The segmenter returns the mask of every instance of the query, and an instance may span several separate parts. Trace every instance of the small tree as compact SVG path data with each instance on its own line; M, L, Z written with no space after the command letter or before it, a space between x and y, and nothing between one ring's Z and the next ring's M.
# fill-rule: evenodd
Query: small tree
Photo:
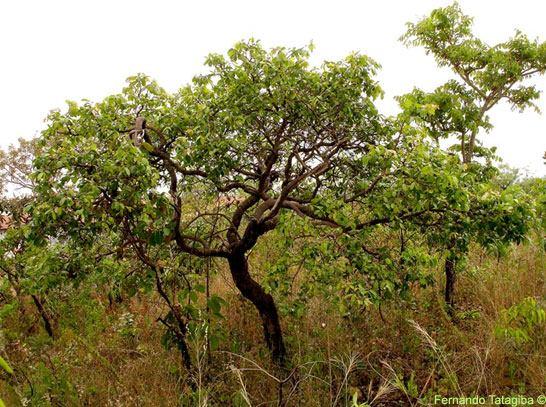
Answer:
M414 117L417 124L435 140L450 138L459 139L450 149L459 152L468 172L475 172L478 182L484 182L496 173L494 169L480 168L474 158L483 157L489 164L494 151L482 147L478 136L482 130L489 131L492 127L487 113L501 101L506 101L515 109L522 111L528 108L538 109L534 103L541 95L535 86L525 82L528 78L546 73L546 43L529 40L523 33L516 31L514 37L505 42L490 46L472 34L472 18L463 14L457 3L453 5L433 10L430 15L416 23L409 23L407 32L402 38L407 45L421 46L434 56L439 66L450 67L459 79L450 81L429 93L417 89L399 99L406 114ZM514 227L506 227L507 233L496 234L496 230L486 227L493 224L489 218L494 218L495 206L487 205L487 211L482 205L483 199L477 195L468 212L457 216L451 222L455 227L449 228L444 240L448 250L445 265L446 282L445 300L452 308L457 264L466 254L472 231L483 236L477 240L488 241L495 240L486 234L496 235L497 241L521 241L527 228L520 222L526 217L520 215L520 209L514 208L513 215ZM503 209L499 209L504 213L503 220L510 222L510 213ZM466 227L471 224L482 226L486 228ZM510 204L502 205L496 208L506 208ZM508 192L500 195L508 198Z
M0 214L6 227L0 242L0 253L2 254L0 262L0 273L9 281L9 285L15 294L18 301L22 301L25 295L29 295L43 321L48 336L53 337L53 317L47 306L44 292L48 290L46 286L39 288L35 285L29 285L28 275L22 259L25 255L25 251L27 244L24 232L29 219L26 207L33 199L32 193L34 188L34 184L30 176L33 170L32 161L39 151L36 140L30 140L19 139L18 145L9 147L6 151L0 150Z
M423 141L422 135L403 123L380 116L373 102L382 92L373 78L377 65L367 57L355 54L339 62L328 62L317 68L308 66L309 49L276 48L266 52L257 42L238 43L226 57L214 54L206 59L211 72L195 78L193 83L172 96L144 76L131 77L123 94L111 96L99 103L70 103L67 113L53 112L43 136L44 152L35 161L38 200L31 209L34 231L30 237L37 245L50 235L87 245L106 233L115 234L115 245L130 249L143 266L154 273L159 294L166 300L178 324L179 337L185 336L187 322L176 299L168 296L161 281L173 266L172 252L179 263L188 258L225 258L237 289L257 308L262 320L265 340L275 359L282 361L286 352L275 300L252 275L247 256L261 237L278 226L283 213L293 213L308 220L313 227L349 237L356 242L352 247L363 247L369 231L387 225L395 226L418 218L422 223L439 213L464 205L465 194L453 194L455 173L461 172L455 159ZM430 166L429 173L421 173L424 166Z

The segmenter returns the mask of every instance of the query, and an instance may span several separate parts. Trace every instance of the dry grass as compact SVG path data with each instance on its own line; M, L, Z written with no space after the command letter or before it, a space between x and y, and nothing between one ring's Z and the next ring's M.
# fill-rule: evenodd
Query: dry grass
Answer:
M414 290L415 306L386 305L382 310L383 319L377 310L371 310L357 320L349 321L338 316L317 298L310 302L308 313L301 319L284 317L283 324L292 362L285 370L273 366L263 345L258 318L252 306L238 296L221 272L212 287L229 301L225 313L229 317L211 329L221 329L229 335L219 351L213 352L211 360L203 356L203 343L192 343L193 358L200 361L192 373L186 372L175 349L167 351L160 346L162 330L156 319L165 309L157 298L141 295L110 310L105 300L96 304L96 335L83 335L77 326L65 329L55 342L46 341L43 334L27 329L37 324L31 318L32 309L25 310L27 317L8 321L5 352L20 372L13 384L19 395L30 399L30 380L34 392L33 405L136 406L209 406L219 405L264 406L308 406L351 405L354 393L359 402L374 406L416 405L427 402L432 394L459 395L519 393L533 395L546 391L546 341L538 341L516 348L495 336L494 331L501 312L527 297L546 298L546 262L544 252L532 245L514 247L506 258L497 259L475 249L469 259L468 272L460 277L457 292L460 319L454 323L447 318L439 294L439 286ZM134 336L122 336L115 327L124 312L134 316ZM85 310L72 317L85 325L88 316ZM443 279L438 270L438 284Z

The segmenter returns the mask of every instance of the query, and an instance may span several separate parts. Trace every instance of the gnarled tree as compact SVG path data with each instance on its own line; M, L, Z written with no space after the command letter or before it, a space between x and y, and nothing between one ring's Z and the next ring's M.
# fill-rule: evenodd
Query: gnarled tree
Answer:
M171 266L168 253L189 257L226 259L236 288L256 306L262 320L265 339L275 359L282 361L286 352L277 308L274 300L253 275L247 256L261 237L278 226L282 213L291 212L309 220L313 226L355 239L353 246L365 250L366 231L385 225L396 225L418 219L420 223L432 221L437 214L464 205L465 194L454 194L453 172L461 172L457 160L424 141L422 135L406 123L380 116L373 102L382 92L373 78L377 65L367 57L355 54L339 62L328 62L317 68L308 65L309 50L277 48L267 51L256 42L238 43L226 56L210 55L206 61L211 70L172 95L144 76L132 77L122 94L110 96L100 103L70 103L67 113L53 112L43 136L44 150L35 163L36 194L39 198L32 208L33 233L28 236L37 244L52 235L88 244L105 233L114 234L116 246L130 248L146 270L154 272L159 293L166 299L179 325L180 341L185 333L185 322L176 297L169 297L162 288L162 279ZM420 170L428 165L431 171L425 174Z

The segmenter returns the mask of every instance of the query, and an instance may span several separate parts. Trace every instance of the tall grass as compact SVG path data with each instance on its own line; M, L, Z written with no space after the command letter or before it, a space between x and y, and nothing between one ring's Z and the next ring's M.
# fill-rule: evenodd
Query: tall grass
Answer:
M228 335L218 351L208 352L206 336L197 336L189 342L195 362L192 372L185 371L177 351L164 349L161 345L162 332L156 320L165 311L157 298L143 294L113 308L106 307L107 299L97 292L94 299L97 312L94 324L99 331L90 336L84 313L67 314L58 340L50 341L35 327L38 323L30 317L5 319L3 347L15 369L13 387L25 405L181 406L386 406L427 405L435 394L450 396L515 393L536 395L546 391L546 329L542 327L533 331L531 340L518 345L494 334L503 312L526 298L535 298L540 304L546 297L546 263L544 251L537 245L513 246L506 257L498 258L477 249L472 250L466 273L460 276L457 292L458 312L455 323L446 316L439 293L443 278L441 270L437 270L437 285L423 289L415 287L412 300L401 306L399 302L383 305L381 312L372 308L357 318L349 320L338 315L320 298L311 299L306 313L300 318L283 317L284 330L291 355L289 365L282 370L271 363L257 327L260 323L252 307L238 296L220 270L210 289L225 297L228 302L224 311L228 317L209 329L220 329ZM115 329L116 323L125 312L134 317L134 332L129 339ZM26 315L33 315L30 306Z

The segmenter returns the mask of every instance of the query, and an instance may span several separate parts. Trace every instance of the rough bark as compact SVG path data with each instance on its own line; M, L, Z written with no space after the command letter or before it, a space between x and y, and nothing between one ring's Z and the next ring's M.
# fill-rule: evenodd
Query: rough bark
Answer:
M265 291L261 285L252 278L249 272L248 262L243 251L238 251L229 255L228 260L231 274L236 286L244 297L252 302L257 309L262 320L265 341L271 352L272 358L280 364L284 363L286 354L281 327L277 310L273 297Z

